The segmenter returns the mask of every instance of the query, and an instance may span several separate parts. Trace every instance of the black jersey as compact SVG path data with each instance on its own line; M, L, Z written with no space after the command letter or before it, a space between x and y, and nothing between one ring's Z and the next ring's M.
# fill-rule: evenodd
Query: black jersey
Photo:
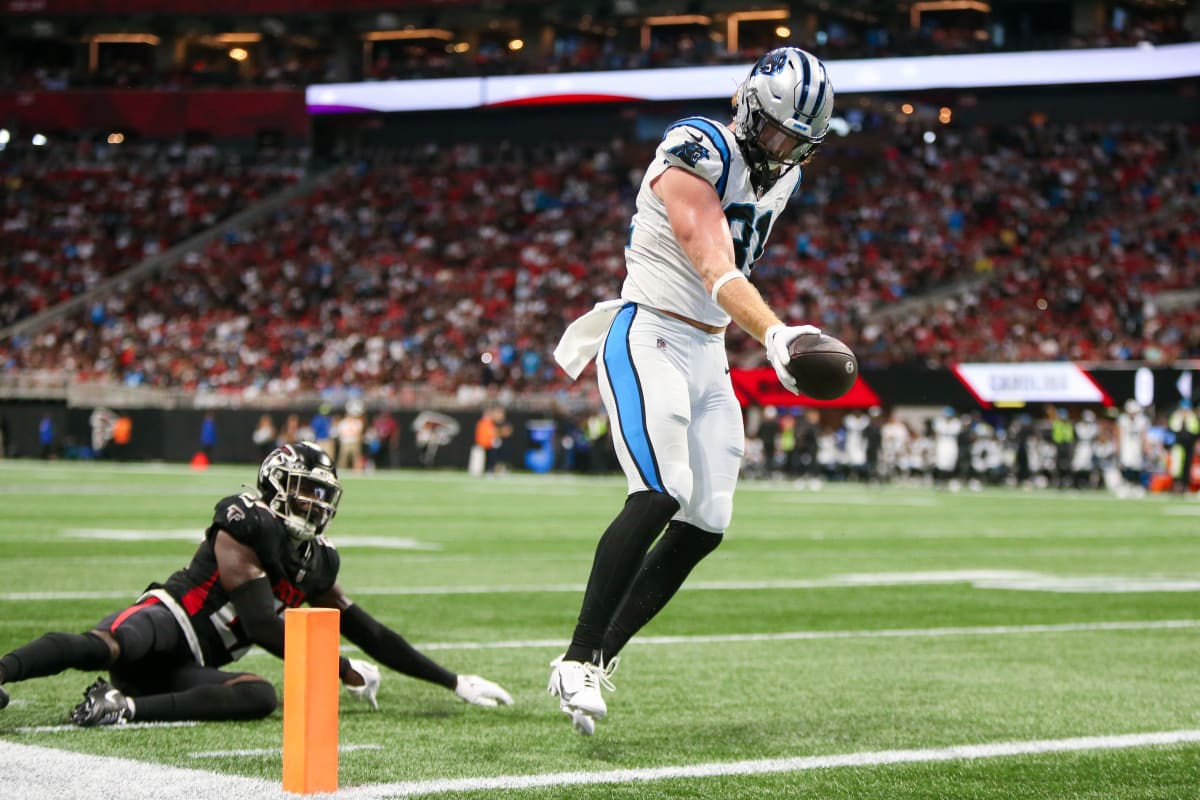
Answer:
M175 600L177 615L187 615L207 666L220 666L240 658L252 644L244 631L228 593L221 587L213 544L218 531L225 531L240 543L252 548L263 565L276 600L275 613L280 616L286 608L297 608L309 597L323 593L334 585L340 565L339 555L333 545L320 536L306 542L293 539L276 515L252 493L225 497L216 505L213 520L188 566L172 575L163 588Z

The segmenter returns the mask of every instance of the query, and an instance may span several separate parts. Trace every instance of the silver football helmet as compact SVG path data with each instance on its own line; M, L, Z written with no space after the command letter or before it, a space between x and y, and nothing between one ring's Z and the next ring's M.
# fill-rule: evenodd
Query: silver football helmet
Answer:
M749 165L756 187L769 186L782 170L805 162L822 143L828 131L834 103L834 92L824 65L814 55L795 47L784 47L769 51L759 59L734 96L734 132Z
M315 442L298 442L280 446L269 454L260 467L257 486L262 499L281 520L292 537L303 540L312 539L321 534L336 513L342 490L335 466L327 454Z

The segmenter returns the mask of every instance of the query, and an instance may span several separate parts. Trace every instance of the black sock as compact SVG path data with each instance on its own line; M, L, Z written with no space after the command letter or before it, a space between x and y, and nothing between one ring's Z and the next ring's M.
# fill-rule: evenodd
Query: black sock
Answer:
M613 614L626 593L650 546L679 507L678 501L668 495L658 492L646 491L629 495L623 509L609 526L599 541L581 610L571 643L565 656L567 660L600 662L604 659L601 650L603 638Z
M13 682L54 675L71 668L92 671L106 669L110 664L111 654L108 644L93 634L48 633L0 658L0 682Z
M617 611L603 639L602 649L606 659L616 655L634 634L647 624L670 600L696 565L719 545L723 538L722 534L709 532L680 521L672 521L659 541L647 556L630 589Z
M135 708L134 719L141 721L163 721L194 720L201 721L254 720L268 716L277 708L278 700L274 687L268 681L252 680L226 684L213 684L197 686L184 691L133 698Z

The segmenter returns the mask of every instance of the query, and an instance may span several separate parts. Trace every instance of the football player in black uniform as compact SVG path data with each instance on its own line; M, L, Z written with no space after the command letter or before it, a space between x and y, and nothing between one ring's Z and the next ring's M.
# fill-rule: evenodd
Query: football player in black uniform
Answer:
M108 725L127 721L210 720L248 720L267 716L278 706L274 686L256 674L221 670L255 644L281 658L284 654L283 610L306 604L340 609L340 632L368 656L398 672L445 686L466 702L489 707L513 702L504 688L479 676L455 674L434 662L350 600L338 584L339 554L322 534L336 512L342 491L333 462L316 443L302 442L280 446L265 459L258 473L257 492L226 497L216 505L213 520L189 565L161 584L152 584L133 605L108 616L84 634L50 633L0 658L0 709L9 702L3 684L56 674L67 669L109 670L112 684L100 677L86 692L70 718L80 726ZM376 707L380 671L369 662L341 657L339 675L352 696Z

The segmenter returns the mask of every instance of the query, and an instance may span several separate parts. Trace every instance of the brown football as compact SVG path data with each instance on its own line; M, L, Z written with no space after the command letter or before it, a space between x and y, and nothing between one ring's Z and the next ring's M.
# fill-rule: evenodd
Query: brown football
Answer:
M795 379L801 393L815 399L830 400L840 397L851 389L858 377L858 366L856 358L848 346L830 335L809 333L798 336L788 346L790 358L786 369Z

